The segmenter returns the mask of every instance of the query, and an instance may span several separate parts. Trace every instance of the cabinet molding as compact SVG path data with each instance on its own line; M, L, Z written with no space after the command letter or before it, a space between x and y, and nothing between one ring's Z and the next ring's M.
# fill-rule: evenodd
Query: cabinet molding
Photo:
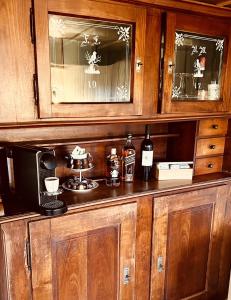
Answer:
M223 219L225 214L228 186L224 185L219 187L178 194L164 197L156 198L154 204L153 245L152 264L151 287L151 300L170 299L175 300L188 298L192 299L198 299L198 297L214 297L218 291L220 262L222 245L223 231ZM158 270L158 258L162 257L163 268Z

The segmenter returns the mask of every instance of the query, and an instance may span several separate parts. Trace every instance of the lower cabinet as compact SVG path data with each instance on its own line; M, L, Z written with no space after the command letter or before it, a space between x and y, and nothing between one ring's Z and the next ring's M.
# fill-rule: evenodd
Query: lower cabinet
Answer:
M153 244L152 261L151 288L151 300L205 299L214 299L218 300L225 299L218 296L220 267L222 263L222 250L223 234L228 186L221 186L156 198L154 202Z
M65 216L61 218L54 218L40 221L30 222L29 227L31 254L32 282L32 290L33 300L51 299L68 300L103 299L107 300L120 299L134 299L135 295L135 263L136 239L137 203L130 204L107 208Z
M231 190L229 185L222 185L215 187L207 187L192 191L183 191L167 196L156 197L153 201L153 195L133 198L130 203L92 209L85 211L78 211L54 218L46 218L42 217L4 221L0 225L0 300L114 300L178 300L182 299L205 300L225 300L227 296L231 258Z

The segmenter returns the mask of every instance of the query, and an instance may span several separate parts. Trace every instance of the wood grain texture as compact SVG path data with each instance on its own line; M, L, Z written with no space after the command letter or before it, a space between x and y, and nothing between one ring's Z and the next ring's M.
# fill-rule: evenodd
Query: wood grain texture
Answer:
M46 220L33 222L29 224L30 243L31 259L31 266L32 270L31 279L32 296L34 300L48 299L53 299L52 273L52 252L50 236L51 232L50 233L50 228L51 224L49 219Z
M211 119L200 120L199 122L198 135L199 137L208 136L215 136L226 135L227 131L228 121L228 119L216 118L209 118Z
M224 156L214 156L216 157L198 158L196 159L195 164L195 168L194 173L195 175L199 175L213 173L220 172L222 171L223 157Z
M230 9L219 8L214 5L208 4L203 1L183 0L179 1L171 0L172 1L166 0L137 0L139 1L135 1L140 3L145 4L153 5L154 7L171 10L173 9L176 10L182 10L186 11L191 14L194 13L198 13L202 15L207 15L220 16L229 19L231 14ZM133 3L134 2L134 0L121 0L124 2L129 2Z
M216 188L210 188L181 194L162 197L155 199L154 212L153 237L152 269L151 286L151 299L185 299L186 296L192 299L215 299L218 289L220 263L222 244L224 219L228 187L224 185ZM158 273L157 266L157 262L158 256L163 256L163 271Z
M32 79L34 71L34 61L33 46L31 43L30 30L30 26L29 22L30 18L30 12L31 0L26 0L22 1L18 0L1 0L0 9L1 16L0 23L1 30L0 39L1 72L0 77L1 86L0 91L0 118L1 122L14 122L32 120L36 119L36 112L34 104Z
M136 202L131 204L112 207L55 218L49 220L37 221L29 223L31 244L32 268L32 279L33 299L64 299L77 299L81 300L88 299L122 299L129 300L135 297L135 264L136 242L136 223L137 217ZM130 278L128 284L124 284L124 268L129 267L129 272Z
M87 237L86 235L84 236L80 236L76 238L65 241L61 241L54 245L53 246L56 254L56 258L53 264L53 268L56 272L54 274L54 285L58 288L54 289L55 299L87 299Z
M119 242L119 233L120 229L118 225L113 227L109 227L102 229L97 230L88 236L87 255L88 260L87 264L88 276L87 280L88 286L88 292L87 299L108 299L117 300L118 291L119 285Z
M221 138L214 138L198 139L197 141L197 145L196 156L199 157L197 156L215 155L219 154L222 155L224 154L225 138L223 137L219 137Z
M30 272L28 269L26 259L26 250L27 228L27 220L18 220L20 221L9 222L1 225L1 261L0 263L2 280L0 286L0 299L4 300L9 299L22 300L20 299L31 300L30 277Z
M210 203L209 205L201 206L191 209L183 210L169 214L168 229L168 239L167 250L168 256L166 282L167 289L165 295L166 299L182 299L197 293L202 293L205 291L207 264L208 259L213 207Z
M138 198L137 207L137 223L136 240L137 244L136 249L136 276L135 281L136 299L149 299L150 293L150 285L151 263L151 248L152 232L153 208L152 210L153 203L153 199L152 195Z
M1 252L0 259L0 271L1 269L0 276L0 299L7 299L8 297L8 287L7 282L8 278L7 273L6 259L5 246L4 234L1 230L0 235L0 254Z
M227 193L227 203L224 221L224 233L222 241L221 258L220 270L219 275L219 291L218 296L220 299L224 299L227 297L229 284L230 277L231 257L230 252L231 254L231 230L230 232L231 221L230 217L231 213L231 187L229 184L228 187L229 191Z
M153 115L157 113L157 109L159 93L159 75L160 70L159 69L160 54L161 32L161 12L157 10L152 9L148 9L147 12L146 37L145 50L144 73L144 84L143 107L143 115Z
M166 261L166 248L168 229L168 206L167 202L160 198L156 198L154 201L153 215L154 219L153 222L152 251L151 277L151 287L150 300L159 300L164 299L164 291L165 283L166 267L165 269ZM158 257L162 257L163 270L160 273L158 270Z

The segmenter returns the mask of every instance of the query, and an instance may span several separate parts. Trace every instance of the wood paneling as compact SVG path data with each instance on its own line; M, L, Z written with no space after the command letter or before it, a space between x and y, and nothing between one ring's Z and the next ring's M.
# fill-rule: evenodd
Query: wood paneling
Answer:
M152 207L153 203L153 198L151 194L150 196L140 197L137 203L138 204L137 209L137 224L136 239L137 243L136 254L136 276L135 280L136 284L135 289L136 287L136 299L149 299L150 293L150 285L151 263L151 247L152 229L153 211Z
M0 38L0 45L1 69L0 80L1 84L0 93L0 118L1 122L11 122L31 120L36 119L36 109L34 105L32 80L34 71L34 60L33 45L31 44L30 29L30 12L31 0L26 0L22 1L16 0L2 0L0 11L1 15L0 22L1 31Z
M152 265L151 290L151 299L156 300L167 299L176 300L188 298L193 299L219 299L214 298L218 290L220 264L223 233L223 220L225 212L228 187L224 185L216 188L211 188L162 197L155 199L154 206L153 242ZM158 271L158 258L162 256L162 262L163 268Z
M169 214L168 225L168 234L167 255L168 253L167 266L166 283L167 289L165 295L166 299L182 299L197 293L204 292L206 281L207 262L208 262L210 236L211 232L212 216L213 207L211 203L210 205L201 206L191 209L183 210Z
M22 299L27 300L31 300L30 277L30 272L27 266L26 250L27 228L27 222L24 220L18 220L20 221L9 222L1 225L1 263L0 261L1 269L1 276L3 277L0 286L0 297L2 300L9 299L20 300Z
M195 162L195 170L194 174L197 175L213 173L222 171L223 157L224 156L217 156L215 157L201 158L197 158Z
M144 85L143 108L143 115L150 115L157 114L157 109L159 93L159 73L160 55L161 33L161 13L157 10L149 9L147 12L146 38L145 49L144 74Z
M52 251L56 252L56 258L53 266L55 279L54 284L57 288L55 291L55 299L112 299L116 299L118 280L118 267L119 257L118 240L119 228L114 226L87 232L72 239L53 243L54 250Z
M135 295L135 270L136 232L137 208L136 203L124 205L75 214L47 220L31 222L29 225L31 246L32 268L32 281L33 299L63 299L68 296L68 299L77 299L81 300L88 299L132 299ZM124 284L124 268L129 268L129 280L128 284ZM81 289L77 288L81 283Z
M219 16L224 17L228 19L231 15L231 13L230 9L219 8L214 5L210 5L207 3L202 3L205 1L201 1L185 0L178 1L173 0L169 1L170 0L138 0L139 3L146 4L144 3L157 7L165 9L178 10L182 10L186 11L190 13L198 13L202 15L208 15ZM134 0L121 0L124 2L134 2Z
M225 137L222 137L218 138L214 138L198 139L197 142L197 147L196 154L197 158L199 156L214 155L219 154L223 155L224 151L225 141Z
M228 121L228 119L216 118L209 118L211 119L203 120L199 121L199 125L198 134L199 137L207 136L211 136L226 135L227 131Z

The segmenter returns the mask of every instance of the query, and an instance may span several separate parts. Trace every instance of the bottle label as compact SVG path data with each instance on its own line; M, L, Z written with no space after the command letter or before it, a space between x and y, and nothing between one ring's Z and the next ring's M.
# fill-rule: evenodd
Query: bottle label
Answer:
M132 182L134 178L135 166L135 150L131 149L129 151L129 155L125 157L124 158L124 170L125 168L124 180L127 182Z
M110 172L112 178L118 178L119 176L119 171L115 169Z
M153 164L153 151L142 151L142 166L152 166Z
M135 164L135 153L132 154L126 157L124 157L124 162L126 167L127 166L133 164Z

